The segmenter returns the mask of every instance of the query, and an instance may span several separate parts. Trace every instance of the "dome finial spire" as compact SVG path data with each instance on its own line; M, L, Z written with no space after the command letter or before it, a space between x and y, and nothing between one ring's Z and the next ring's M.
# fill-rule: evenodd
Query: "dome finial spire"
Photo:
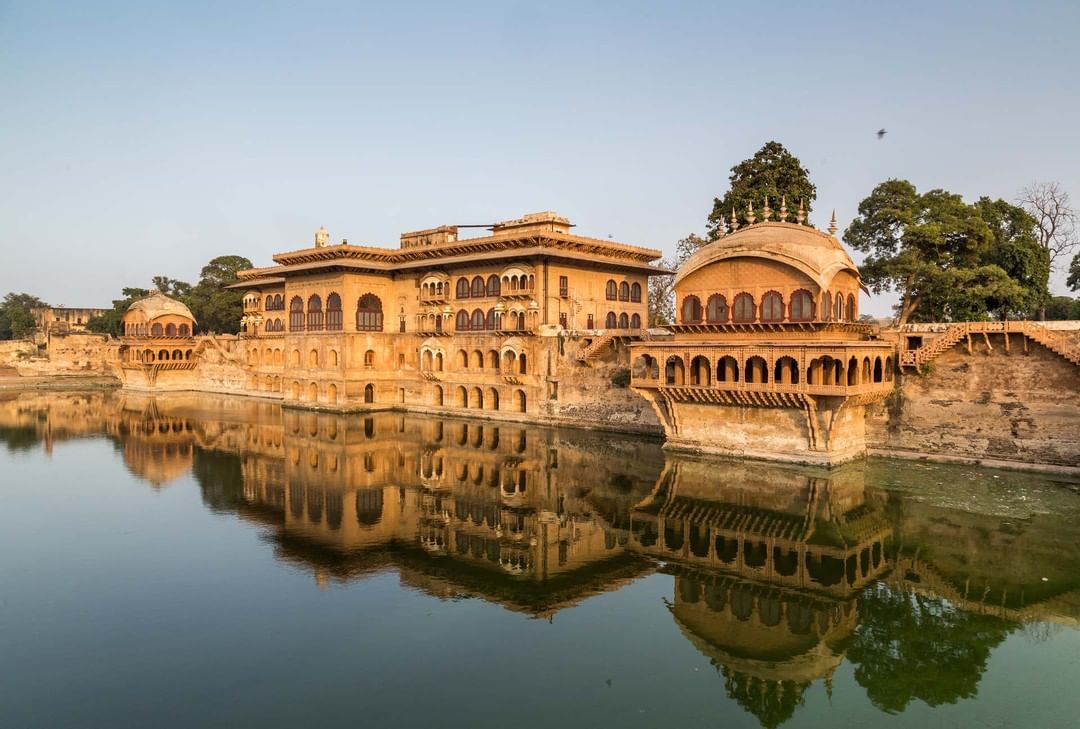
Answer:
M716 230L718 239L724 237L727 233L725 217L722 213L719 217L718 225Z
M803 224L806 219L806 212L803 198L800 199L799 207L796 216L796 220L797 224Z
M835 209L833 209L831 219L829 226L828 231L830 235L835 235L838 229L836 218Z
M748 201L747 215L746 216L748 225L752 225L755 223L756 217L754 213L752 205L752 201Z
M781 206L778 218L780 222L787 222L788 213L786 205L786 195L783 195L782 198Z
M770 220L772 212L771 208L769 206L768 196L766 194L765 198L764 203L762 222L767 222Z
M739 227L739 222L735 210L734 206L732 207L731 222L731 232L733 233L737 231Z

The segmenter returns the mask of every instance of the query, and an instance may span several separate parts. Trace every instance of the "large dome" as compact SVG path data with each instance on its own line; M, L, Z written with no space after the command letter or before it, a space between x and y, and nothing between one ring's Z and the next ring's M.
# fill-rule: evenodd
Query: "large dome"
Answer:
M140 312L145 316L148 322L161 316L170 314L182 316L195 321L190 309L180 301L168 297L155 289L150 295L131 304L127 313Z
M687 276L705 266L726 259L742 257L765 258L792 266L807 275L823 289L828 288L832 279L839 271L846 270L859 279L858 269L838 239L833 236L806 225L770 221L744 227L699 249L680 267L675 278L676 285Z

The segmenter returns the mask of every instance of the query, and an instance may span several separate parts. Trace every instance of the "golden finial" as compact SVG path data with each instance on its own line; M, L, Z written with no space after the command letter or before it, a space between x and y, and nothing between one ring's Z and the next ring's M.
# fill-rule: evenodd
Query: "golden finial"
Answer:
M796 216L796 220L797 224L803 224L806 219L806 212L803 198L800 199L799 207Z
M830 224L828 229L829 235L834 235L838 229L836 220L835 209L833 209Z
M764 204L762 222L766 222L769 221L772 212L769 206L768 200L768 196L766 194Z
M786 204L786 195L782 197L782 202L779 215L778 217L780 222L786 222L788 215Z
M735 208L733 206L731 217L731 232L733 233L738 230L739 226L738 219L735 212Z
M717 227L717 237L719 238L723 237L727 234L725 217L721 214L719 218L719 223Z
M756 218L752 206L752 202L748 202L747 214L746 216L748 225L754 225Z

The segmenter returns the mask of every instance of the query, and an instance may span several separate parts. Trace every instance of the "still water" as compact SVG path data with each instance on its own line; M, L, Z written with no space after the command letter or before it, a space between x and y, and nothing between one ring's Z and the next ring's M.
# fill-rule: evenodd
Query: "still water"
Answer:
M655 727L1074 726L1080 703L1080 494L1069 480L963 467L872 461L832 471L688 459L665 454L655 442L587 432L382 414L373 417L317 415L244 399L69 393L6 395L0 405L0 719L2 727Z

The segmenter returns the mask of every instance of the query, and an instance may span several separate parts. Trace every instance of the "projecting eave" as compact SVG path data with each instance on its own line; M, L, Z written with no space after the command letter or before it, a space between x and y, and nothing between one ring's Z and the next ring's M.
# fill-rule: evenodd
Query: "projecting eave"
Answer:
M395 249L348 245L311 248L276 254L272 259L283 266L320 261L356 260L401 266L418 261L427 266L450 258L526 248L542 248L546 250L562 250L579 255L601 256L608 260L644 264L658 260L663 255L660 251L621 243L555 232L545 232L526 235L519 233L471 238L432 245Z
M261 288L275 286L283 286L286 278L278 276L264 276L255 278L243 279L236 283L228 285L224 288L233 289L244 289Z
M342 257L303 261L281 265L272 269L278 278L328 269L391 274L399 272L425 271L437 268L444 269L504 261L516 261L529 258L543 258L578 264L594 264L610 270L618 270L647 275L670 275L674 272L639 261L611 258L601 255L592 255L543 246L536 246L528 248L500 249L488 252L430 258L401 262L393 262Z

